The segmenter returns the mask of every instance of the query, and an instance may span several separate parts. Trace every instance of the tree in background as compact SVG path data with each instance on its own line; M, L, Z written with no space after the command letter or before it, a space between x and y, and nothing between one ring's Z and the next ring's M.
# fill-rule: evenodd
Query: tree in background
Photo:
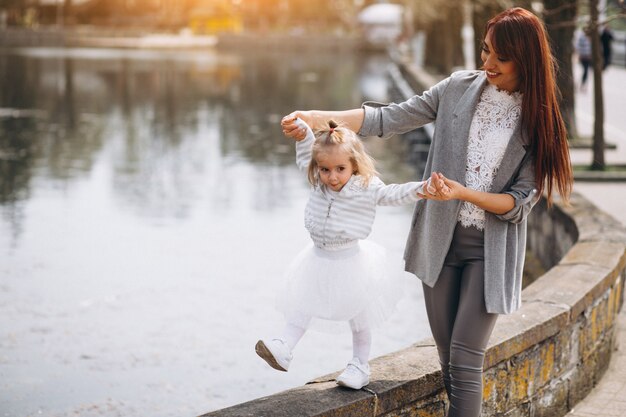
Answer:
M557 84L561 92L560 103L560 107L567 129L569 138L578 138L575 115L575 89L572 62L572 57L574 50L573 43L574 33L576 28L577 12L577 0L544 0L544 7L543 16L551 43L553 49L553 53L558 65L557 78Z
M422 31L425 35L424 67L428 70L438 74L449 74L453 68L464 64L462 33L463 21L463 8L464 0L421 0L417 1L405 0L403 3L406 9L412 13L408 20L412 22L414 27L409 29L410 33Z
M604 129L604 103L602 78L603 58L601 49L599 32L600 30L600 23L598 5L598 0L589 0L589 15L590 17L588 26L592 49L592 62L594 86L594 122L592 146L593 152L591 167L592 170L605 170L605 165L604 150L605 146Z
M6 23L9 25L25 25L25 16L28 10L34 6L34 2L30 2L21 0L0 0L0 11L5 11L7 19Z
M426 31L426 43L424 65L438 73L443 74L448 74L456 67L463 66L464 62L462 33L463 21L463 0L448 0L441 5L436 19L430 22Z
M592 143L593 154L591 166L591 170L606 170L606 165L604 154L605 147L604 126L604 107L603 84L602 73L603 75L603 56L602 47L600 43L600 29L611 20L626 17L626 4L621 0L618 3L621 9L617 11L611 16L601 18L598 6L598 0L588 0L589 14L589 21L588 26L592 48L592 62L594 86L594 123ZM604 16L605 10L602 10Z
M474 60L477 69L482 67L481 51L482 37L484 34L484 30L487 22L494 16L507 8L507 6L500 3L501 2L490 0L472 0L471 2L472 20L471 18L475 41L474 54Z
M470 19L474 35L474 60L476 68L482 68L482 61L480 57L483 32L487 21L500 12L508 8L519 6L540 14L546 23L546 27L551 40L554 55L558 65L557 84L562 94L560 105L568 129L569 137L577 137L575 117L574 87L572 63L573 39L577 16L577 0L544 0L543 13L539 13L533 5L531 0L468 0L471 15ZM463 65L463 51L459 49L462 44L461 33L463 22L462 10L463 0L446 1L442 0L405 0L405 4L410 4L413 14L412 18L416 30L422 30L426 35L426 50L424 56L424 66L429 70L441 74L448 74L455 66Z

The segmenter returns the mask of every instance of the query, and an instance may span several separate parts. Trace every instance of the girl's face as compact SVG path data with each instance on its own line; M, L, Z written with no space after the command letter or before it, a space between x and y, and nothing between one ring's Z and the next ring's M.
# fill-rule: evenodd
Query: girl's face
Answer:
M489 31L483 43L481 57L486 75L489 83L497 87L498 89L513 92L519 90L519 73L517 67L514 62L507 57L502 55L498 55L493 49L491 39L491 31Z
M318 166L320 181L334 191L339 192L352 176L355 170L350 159L350 155L344 150L337 146L330 146L318 153L316 160Z

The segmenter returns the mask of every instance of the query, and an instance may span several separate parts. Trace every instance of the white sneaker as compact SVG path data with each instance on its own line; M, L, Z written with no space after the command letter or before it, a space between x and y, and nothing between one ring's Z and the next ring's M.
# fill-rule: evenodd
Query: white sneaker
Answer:
M367 363L363 364L360 362L358 358L353 358L347 365L346 369L337 377L336 381L338 385L355 389L360 389L369 384L370 367Z
M286 372L292 359L292 353L286 342L280 339L272 339L270 340L265 339L257 341L255 348L256 353L269 364L272 368Z

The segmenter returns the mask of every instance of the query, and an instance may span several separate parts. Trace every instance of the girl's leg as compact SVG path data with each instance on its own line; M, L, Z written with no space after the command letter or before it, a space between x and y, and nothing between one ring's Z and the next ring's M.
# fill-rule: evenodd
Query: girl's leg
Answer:
M336 379L338 385L354 389L360 389L369 383L370 369L368 364L371 344L371 332L369 328L361 329L357 332L354 320L350 320L350 325L352 330L353 348L353 357L344 370Z
M310 318L296 322L297 324L288 322L286 323L280 338L266 339L259 340L255 346L255 352L273 368L282 371L287 371L292 359L292 352L294 348L305 333Z
M284 328L281 339L287 344L290 350L293 350L302 337L305 333L306 329L290 323L287 323Z
M468 263L463 270L459 303L450 345L450 404L449 417L476 417L480 415L483 389L482 382L484 357L489 338L493 330L498 314L487 313L484 301L484 263L481 259Z
M353 357L358 358L361 364L367 364L369 360L370 351L372 338L370 329L364 329L359 331L352 330L353 350Z

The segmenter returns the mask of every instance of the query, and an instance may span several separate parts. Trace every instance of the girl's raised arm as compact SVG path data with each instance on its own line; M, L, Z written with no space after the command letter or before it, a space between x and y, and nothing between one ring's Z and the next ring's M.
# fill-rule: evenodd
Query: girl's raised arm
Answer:
M311 162L312 154L312 148L315 138L312 130L302 119L296 119L294 122L298 129L304 132L302 138L296 140L296 163L300 170L305 171L307 170Z

